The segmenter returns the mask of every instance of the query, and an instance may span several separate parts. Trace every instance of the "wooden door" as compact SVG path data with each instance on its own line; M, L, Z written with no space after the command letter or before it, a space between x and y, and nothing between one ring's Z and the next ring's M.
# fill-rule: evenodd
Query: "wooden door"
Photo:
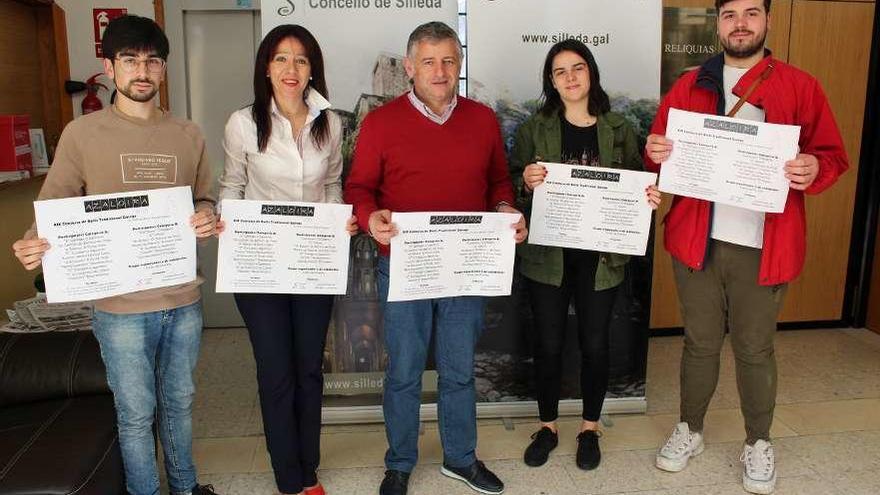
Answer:
M819 80L826 92L845 143L851 167L833 187L820 195L807 197L807 257L803 274L791 285L781 317L781 321L841 320L851 237L855 192L858 173L867 81L875 5L871 2L833 2L796 0L793 5L789 54L790 63L810 73Z

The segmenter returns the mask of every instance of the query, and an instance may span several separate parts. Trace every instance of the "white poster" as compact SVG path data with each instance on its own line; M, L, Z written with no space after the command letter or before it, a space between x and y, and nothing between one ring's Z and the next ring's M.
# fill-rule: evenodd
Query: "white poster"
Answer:
M323 54L331 111L339 116L343 124L343 178L349 169L359 124L370 111L403 94L411 88L403 64L408 37L416 27L429 21L440 21L459 31L458 4L456 0L260 0L262 35L281 24L299 24L308 29L317 39ZM369 394L382 389L382 371L387 360L382 333L381 310L378 300L376 264L379 256L375 241L362 232L351 240L348 288L346 295L336 297L331 324L328 330L325 395ZM437 391L436 372L428 369L424 386L424 391ZM382 403L377 394L368 400Z
M352 205L329 203L315 203L225 199L221 205L226 228L219 238L216 292L309 294L346 294L350 237L345 224L351 215Z
M496 112L506 145L510 152L517 128L541 107L542 71L547 54L554 44L565 39L578 39L590 49L599 68L602 86L611 100L611 110L626 117L641 140L647 137L660 96L663 12L661 0L467 0L467 90L469 96L486 104ZM645 369L651 289L652 255L648 245L648 256L633 256L625 265L625 280L619 287L609 323L611 376L607 398L643 399L645 392ZM516 315L521 317L503 320L508 340L498 339L498 351L477 368L493 369L493 376L530 376L533 350L527 346L510 351L513 342L530 342L536 330L533 318L527 318L531 302L527 295L515 293L507 306L500 306L502 297L490 300L488 315ZM642 245L613 235L613 243L593 248L601 252L633 252ZM505 396L534 397L534 388L516 389L515 380L511 384L491 382ZM577 360L563 359L563 376L578 376ZM628 209L622 214L612 208L594 215L617 216L612 223L621 224L621 218L633 219ZM552 221L577 219L578 212L557 210L549 213L556 216ZM580 389L563 383L562 398L580 398ZM601 254L599 263L621 263L622 257ZM562 227L557 233L575 237L579 229ZM571 408L580 412L580 401L572 401ZM531 226L529 242L534 242L535 230ZM644 236L644 229L626 229L639 232L639 237ZM534 223L537 211L529 212ZM551 157L535 157L546 161Z
M351 113L360 119L368 111L388 99L400 95L410 87L402 63L408 37L415 27L428 21L441 21L456 29L458 25L458 7L455 0L261 0L261 19L263 36L279 24L298 24L307 28L317 39L323 54L330 101L334 109Z
M421 212L417 213L392 213L392 220L399 232L391 241L388 302L463 296L503 296L511 293L515 251L515 229L511 226L519 220L521 215L510 213L460 212Z
M666 135L673 143L673 150L661 169L659 187L661 191L677 195L697 198L761 212L781 213L785 207L790 187L784 171L785 162L794 159L798 153L799 126L773 124L685 111L673 108L669 111Z
M99 299L149 289L186 283L196 279L196 237L189 221L194 212L191 188L179 187L39 201L34 202L36 224L39 235L47 240L50 246L42 261L48 302L52 303Z
M509 136L518 124L536 110L541 93L541 73L546 55L553 44L572 37L585 43L593 54L600 70L601 84L612 100L612 109L630 117L638 134L646 135L660 94L662 0L572 0L518 1L468 0L468 94L496 109L504 132Z
M653 211L647 201L645 191L648 186L656 183L657 174L631 170L549 163L540 163L548 169L544 182L535 189L529 226L529 243L641 256L645 254L650 230Z

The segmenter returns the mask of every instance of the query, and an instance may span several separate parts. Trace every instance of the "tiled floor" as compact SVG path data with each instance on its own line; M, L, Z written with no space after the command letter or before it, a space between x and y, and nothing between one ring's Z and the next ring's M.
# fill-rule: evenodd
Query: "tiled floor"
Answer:
M506 482L506 494L576 494L707 495L742 494L739 457L743 433L730 350L725 349L720 382L706 422L706 451L683 472L673 475L653 468L653 454L677 419L680 337L652 338L649 355L648 414L612 416L613 425L604 428L602 466L593 472L582 472L573 463L578 420L574 418L561 422L561 442L548 464L538 469L524 466L520 456L534 428L534 420L517 419L511 431L499 420L480 420L478 455ZM864 330L780 331L776 343L780 383L773 433L780 477L776 494L837 495L880 494L880 360L880 336ZM230 495L273 494L275 487L266 451L257 401L253 359L246 333L241 330L210 330L205 332L199 369L195 423L195 453L201 481L211 483L222 493ZM328 426L323 429L321 479L330 495L376 494L383 473L384 433L381 425ZM419 464L410 483L411 495L475 493L439 474L440 450L436 424L428 423L421 439Z

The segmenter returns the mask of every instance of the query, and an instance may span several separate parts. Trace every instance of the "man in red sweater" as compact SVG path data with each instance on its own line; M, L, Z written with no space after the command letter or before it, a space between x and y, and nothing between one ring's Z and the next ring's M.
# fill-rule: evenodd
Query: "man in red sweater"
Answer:
M438 412L444 459L441 474L461 480L480 493L501 494L505 485L476 458L476 403L473 374L475 345L482 330L484 297L458 297L387 303L389 242L397 232L391 220L391 212L444 211L484 211L519 212L510 206L514 199L498 123L491 109L456 94L463 52L455 30L440 22L430 22L418 27L409 37L405 67L414 89L370 113L363 121L356 146L352 170L345 183L345 201L352 204L361 227L378 241L381 254L378 266L380 300L384 306L385 343L389 358L384 385L383 407L389 446L385 458L387 469L379 495L405 495L410 473L417 462L421 381L429 345L434 334L439 387ZM523 218L514 227L517 243L527 237Z
M729 328L736 364L736 376L747 437L742 456L744 490L754 493L772 493L777 476L769 433L775 405L777 377L774 350L776 320L787 285L800 273L806 256L804 193L817 194L831 186L849 165L831 109L818 82L811 76L772 57L764 45L770 22L770 0L715 0L718 11L717 30L724 50L697 69L681 77L662 101L646 144L646 166L655 172L668 157L674 144L664 137L670 107L716 115L729 114L742 99L737 118L800 126L799 154L784 165L790 188L784 212L778 214L757 212L687 197L675 197L665 221L665 248L671 253L685 328L684 350L682 355L680 421L656 457L657 468L675 472L685 468L690 457L703 452L702 422L718 381L720 352L725 332Z

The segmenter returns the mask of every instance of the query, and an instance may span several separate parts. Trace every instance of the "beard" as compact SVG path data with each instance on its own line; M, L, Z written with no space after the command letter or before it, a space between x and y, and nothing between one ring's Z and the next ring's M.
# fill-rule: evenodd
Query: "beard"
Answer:
M730 34L727 38L721 38L720 41L725 53L729 56L735 58L748 58L762 50L763 50L767 34L766 30L759 36L761 37L755 39L754 42L735 46L728 41L730 36L736 33L735 32Z
M117 90L127 98L136 102L147 102L153 99L158 92L158 85L152 81L144 79L139 80L133 80L129 81L128 85L124 87L117 87ZM132 90L132 88L135 83L148 83L152 85L153 89L147 93L137 93Z

